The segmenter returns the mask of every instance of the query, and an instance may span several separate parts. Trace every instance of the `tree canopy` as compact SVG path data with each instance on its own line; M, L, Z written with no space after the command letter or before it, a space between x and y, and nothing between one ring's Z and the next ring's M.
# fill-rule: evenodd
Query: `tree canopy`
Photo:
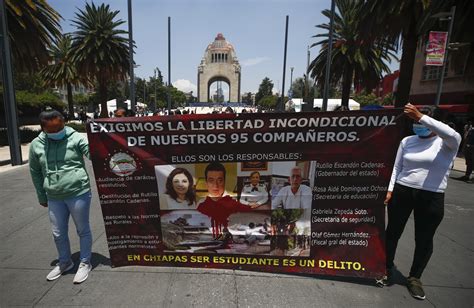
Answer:
M86 85L90 83L87 78L79 76L76 67L76 63L73 62L72 55L72 38L68 35L63 35L50 50L50 55L52 59L52 62L41 70L42 75L46 84L50 86L59 86L66 87L67 91L68 109L68 113L73 116L74 113L72 86L77 85L81 82Z
M61 28L59 23L62 18L60 14L56 11L44 0L9 0L5 1L12 55L15 67L18 70L32 72L37 70L48 63L49 58L49 54L48 50L52 47L54 43L61 35Z
M382 77L384 73L390 72L388 65L392 58L396 58L395 54L396 46L391 42L384 38L374 37L369 33L361 31L361 17L367 8L364 0L335 0L337 9L334 16L334 29L331 58L330 83L333 85L340 80L342 80L342 105L348 106L350 91L354 81L368 88L373 88ZM324 85L325 81L326 60L328 55L329 33L329 24L326 23L315 26L328 31L321 34L312 36L316 38L322 37L323 39L311 45L311 47L322 45L318 55L311 63L309 69L311 73L311 77L315 78L318 84ZM325 10L321 13L329 19L331 15L330 10Z
M273 82L267 77L265 77L262 81L260 85L259 84L259 89L257 93L256 92L255 100L257 104L261 104L259 103L261 99L267 96L271 96L272 94L272 90L274 86Z
M98 84L98 94L101 106L101 117L108 117L107 104L107 83L113 81L126 80L130 65L129 60L128 40L127 36L128 32L120 29L119 28L125 21L116 18L120 11L112 11L109 5L102 4L97 7L93 2L92 4L86 3L86 6L77 13L73 22L77 29L72 35L73 41L72 46L73 60L77 66L78 73L96 80Z

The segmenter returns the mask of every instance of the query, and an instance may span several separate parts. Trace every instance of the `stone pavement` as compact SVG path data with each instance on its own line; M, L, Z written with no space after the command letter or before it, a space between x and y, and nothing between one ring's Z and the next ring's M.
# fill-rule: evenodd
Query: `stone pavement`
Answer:
M11 164L10 151L9 146L1 146L0 149L0 173L6 171L17 168L19 166L11 166ZM27 144L23 144L21 145L22 157L23 162L26 164L28 163L28 159L29 143Z
M436 235L434 253L423 277L427 300L419 301L412 298L403 285L403 274L408 274L414 247L413 219L410 219L399 245L396 263L400 272L396 277L397 285L383 288L375 287L371 281L342 278L330 278L228 270L157 267L131 267L111 268L102 217L95 184L91 214L91 226L94 237L92 262L94 268L88 280L81 285L73 285L72 280L76 269L53 282L47 282L45 277L55 262L56 251L50 232L47 210L38 205L26 165L0 172L0 216L2 220L0 227L0 307L25 306L98 306L209 307L353 307L474 307L474 245L472 227L474 216L474 185L450 179L446 196L445 217ZM72 222L70 229L73 257L77 264L79 246ZM452 177L460 176L461 172L453 171Z

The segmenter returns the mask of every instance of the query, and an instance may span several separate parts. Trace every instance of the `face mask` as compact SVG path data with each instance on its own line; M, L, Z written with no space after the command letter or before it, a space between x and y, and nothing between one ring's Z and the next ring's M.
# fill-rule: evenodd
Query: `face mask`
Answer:
M432 133L430 129L420 124L413 124L413 132L420 137L427 137Z
M54 133L46 133L49 139L56 140L56 141L61 140L65 137L66 133L65 128L64 128L58 132Z

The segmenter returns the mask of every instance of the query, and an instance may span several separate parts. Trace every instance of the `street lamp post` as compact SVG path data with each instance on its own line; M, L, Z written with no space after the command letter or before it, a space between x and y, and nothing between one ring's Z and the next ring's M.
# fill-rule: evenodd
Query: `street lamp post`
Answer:
M134 73L133 47L133 38L132 17L132 5L131 1L133 0L128 0L128 18L129 40L129 49L130 71L130 97L131 111L135 111L136 107L135 94Z
M290 67L290 91L292 91L292 83L293 73L294 67Z
M310 47L308 44L307 51L307 62L305 78L304 83L305 81L304 92L304 97L303 101L308 98L309 90L308 80L310 59ZM309 102L309 101L306 103L310 103L311 106L313 106L313 102Z
M168 17L168 114L170 114L171 108L171 62L171 17Z
M155 68L154 71L154 102L153 109L156 110L157 102L157 90L156 86L157 80L157 68Z
M335 0L331 0L331 10L329 32L328 48L327 55L326 64L325 79L324 90L322 107L322 111L327 111L328 102L328 98L330 85L330 71L331 61L332 51L333 29L334 22L335 8Z
M451 36L453 26L456 7L454 5L451 9L450 13L447 14L446 18L450 20L449 24L448 33L446 41L447 41L444 56L443 63L437 88L437 90L435 102L435 106L439 106L442 89L444 80L444 74L448 57L448 54ZM440 13L444 16L446 14Z
M289 15L286 15L285 37L284 52L283 71L282 88L280 101L277 106L277 110L279 111L283 111L284 107L284 100L285 80L286 65L287 51L288 33Z
M11 56L10 41L8 31L7 14L5 4L5 0L0 0L0 14L1 40L0 44L2 64L3 82L4 91L3 95L8 138L10 151L11 163L13 165L19 165L23 164L18 124L17 110L15 100L15 94L13 80L13 70L11 60Z

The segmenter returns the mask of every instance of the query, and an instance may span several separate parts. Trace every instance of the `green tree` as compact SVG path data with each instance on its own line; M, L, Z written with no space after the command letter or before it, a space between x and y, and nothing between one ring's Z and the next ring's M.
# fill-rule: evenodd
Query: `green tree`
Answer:
M272 94L272 90L274 86L273 82L267 77L265 77L262 81L260 85L259 84L259 89L255 97L255 102L260 105L260 100L265 97L267 96L271 96Z
M15 90L22 90L31 92L36 93L40 93L44 91L44 81L40 73L38 72L31 73L19 71L14 71L14 82Z
M76 105L83 106L81 107L86 107L89 105L91 98L89 95L85 95L85 94L80 93L74 95L73 99Z
M72 23L78 28L73 34L73 41L72 45L73 55L73 61L77 64L78 73L96 80L98 84L98 96L100 100L101 108L101 117L108 117L107 103L107 86L109 82L125 80L129 69L129 61L128 40L126 36L127 32L117 28L125 22L121 20L115 20L120 11L112 11L109 6L104 4L97 6L93 3L91 4L87 3L84 10L79 9L79 13L77 13Z
M57 110L62 111L64 107L63 103L57 95L49 91L45 91L40 93L34 93L27 91L21 90L16 92L16 99L17 105L21 115L27 114L36 115L40 112L46 107L50 107Z
M376 38L372 37L367 33L360 30L361 26L361 17L363 13L367 9L363 0L335 0L337 9L334 16L333 49L331 57L331 70L330 83L333 85L342 79L342 93L341 104L347 106L355 75L358 84L367 85L374 84L382 78L383 73L391 72L387 64L392 58L396 59L395 52L395 45L384 38ZM325 76L326 62L328 51L328 33L323 33L312 36L317 38L322 37L323 39L311 45L311 47L321 45L320 51L316 58L312 61L309 68L311 75L319 84L323 85L325 81ZM324 23L316 27L329 31L329 24ZM325 10L321 12L329 19L331 14L330 10Z
M253 104L252 98L252 94L251 92L247 92L242 95L242 102L248 104Z
M308 102L313 102L313 99L316 98L319 92L313 80L309 78L306 82L305 77L299 77L294 80L291 88L293 93L292 97L295 98L303 98L303 101Z
M67 91L68 111L70 116L74 116L74 103L72 89L72 85L78 85L81 81L85 83L88 81L84 78L79 78L75 63L73 63L71 50L72 40L69 35L63 35L50 50L50 54L52 59L52 63L42 69L41 74L43 77L46 85L53 86L66 87Z
M148 80L145 78L136 78L135 84L136 84L136 94L139 101L144 101L148 106L152 106L156 102L156 107L159 108L167 107L168 97L168 91L170 92L171 98L172 108L182 107L186 106L187 100L185 93L172 86L168 88L163 82L163 77L160 70L156 68L157 72L156 76L149 77ZM109 97L115 97L119 96L124 98L129 96L129 87L128 83L116 83L115 88L118 84L123 94L117 95L117 91L109 92ZM191 96L190 101L192 102L193 98ZM155 89L156 91L156 97L155 94Z
M186 106L186 98L185 93L172 86L170 87L171 93L171 98L172 106L173 108L182 107Z
M274 95L268 95L259 100L259 103L257 104L267 109L274 109L277 105L279 98L278 96Z
M158 84L158 85L162 85L164 84L163 80L163 76L161 70L159 68L155 68L157 72L156 80ZM155 78L154 76L153 78Z
M135 82L136 86L136 93L137 101L139 101L143 103L148 105L148 99L147 101L148 93L145 93L150 90L146 85L146 79L138 78L137 77Z
M162 102L167 101L167 96L166 87L163 86L163 77L160 70L157 67L156 69L158 73L155 78L155 76L149 77L146 81L146 100L149 106L154 104L158 108L165 107L160 105Z
M293 82L291 86L292 93L292 97L297 98L302 98L304 95L306 85L305 82L304 78L300 77L297 77Z
M157 100L156 104L156 108L166 108L167 106L167 102L163 100Z
M374 93L361 92L354 95L353 98L356 102L360 104L361 108L362 107L369 105L380 105L381 101Z
M57 93L53 93L50 89L45 89L43 80L39 72L28 73L26 72L20 72L16 71L14 74L15 91L17 107L20 115L30 115L37 116L44 108L48 106L61 111L63 110L64 106ZM0 86L0 114L4 114L3 93L3 88Z
M12 56L17 70L25 70L30 72L38 70L40 67L48 63L49 55L48 51L56 40L60 37L61 29L59 22L61 18L60 14L53 9L45 0L5 0Z

